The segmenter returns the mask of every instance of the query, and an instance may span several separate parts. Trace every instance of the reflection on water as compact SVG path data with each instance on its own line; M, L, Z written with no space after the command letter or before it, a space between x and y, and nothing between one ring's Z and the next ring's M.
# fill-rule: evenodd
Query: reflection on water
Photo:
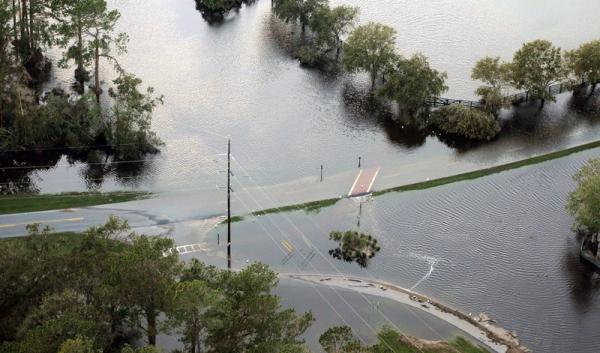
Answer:
M302 212L261 217L236 224L233 238L234 265L243 266L246 261L263 260L281 272L302 272L332 274L345 274L388 281L410 288L467 312L488 314L502 326L516 330L526 346L537 352L561 353L568 352L594 353L598 351L597 328L600 323L600 276L589 269L578 260L579 241L571 228L573 220L564 209L568 193L574 186L571 176L590 158L599 156L600 149L594 149L557 160L494 175L490 177L426 190L385 195L363 204L359 231L377 235L382 250L369 263L369 268L361 268L351 263L332 261L327 251L332 247L328 237L330 230L354 228L359 205L351 200L343 200L315 215L307 215ZM282 253L278 245L284 240L294 246L291 253ZM309 248L317 253L307 261L305 255ZM223 265L223 259L214 259L215 263Z

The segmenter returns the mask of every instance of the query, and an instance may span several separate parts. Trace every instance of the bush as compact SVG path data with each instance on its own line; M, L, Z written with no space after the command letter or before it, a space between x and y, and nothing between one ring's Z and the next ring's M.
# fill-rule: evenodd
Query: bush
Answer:
M316 66L321 62L323 58L320 52L316 48L306 45L299 48L295 53L295 58L299 60L301 64L307 66L312 67Z
M494 116L490 113L456 104L448 106L442 107L431 114L430 125L446 133L458 135L471 139L478 140L491 140L499 133L501 129Z

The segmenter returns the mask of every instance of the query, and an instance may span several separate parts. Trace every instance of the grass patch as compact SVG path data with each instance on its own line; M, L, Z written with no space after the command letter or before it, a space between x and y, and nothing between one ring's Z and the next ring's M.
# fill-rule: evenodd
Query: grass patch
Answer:
M334 199L329 199L310 202L294 205L285 206L279 207L258 211L252 213L253 216L260 216L277 213L288 212L303 210L308 213L311 212L319 212L323 208L335 205L340 199L336 198Z
M242 216L232 216L231 218L231 222L233 223L240 222L244 220L244 217ZM221 224L227 224L227 218L220 223Z
M544 162L564 157L576 153L590 149L600 147L600 141L596 141L590 143L542 155L537 156L522 160L501 165L488 168L427 181L386 189L374 192L372 196L379 196L387 193L419 190L426 189L462 181L471 180L498 173Z
M149 198L151 194L147 192L113 192L109 193L69 193L55 194L33 195L14 195L0 196L0 214L6 214L31 212L90 206L131 201Z

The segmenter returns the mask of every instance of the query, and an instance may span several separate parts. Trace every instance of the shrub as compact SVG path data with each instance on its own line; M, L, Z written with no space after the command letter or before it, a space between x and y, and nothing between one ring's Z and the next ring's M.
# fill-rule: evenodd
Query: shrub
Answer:
M305 45L299 48L295 53L295 58L299 60L302 65L313 67L318 65L322 60L323 58L320 52L316 49L310 46Z
M433 127L438 129L446 133L458 135L471 139L478 140L490 140L496 136L501 130L499 125L494 116L490 113L456 104L448 106L442 107L431 114L430 123Z

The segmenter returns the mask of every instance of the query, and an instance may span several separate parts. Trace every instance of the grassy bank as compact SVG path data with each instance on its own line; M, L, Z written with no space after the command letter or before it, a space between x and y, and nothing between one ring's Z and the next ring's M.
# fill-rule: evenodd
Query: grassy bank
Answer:
M373 192L372 196L380 196L392 192L400 192L421 190L458 182L471 180L514 169L537 164L564 157L587 150L600 147L600 140L597 141L554 152L533 157L518 161L478 170L427 181L395 187ZM335 205L341 199L331 199L315 201L301 204L285 206L277 208L273 208L252 213L253 216L259 216L268 214L304 210L308 212L315 212L323 208ZM244 220L241 216L238 221Z
M562 150L529 158L522 160L492 167L455 175L427 181L386 189L374 192L372 196L377 196L392 192L398 192L419 190L426 189L457 182L471 180L510 170L532 165L568 156L572 154L584 151L590 149L600 147L600 141L596 141L590 143Z
M328 207L334 205L341 199L337 198L333 199L329 199L310 202L305 203L301 204L293 205L279 207L258 211L252 213L253 216L261 216L269 214L285 212L297 211L302 210L306 212L318 212L322 208Z
M110 193L72 193L54 194L32 195L16 195L0 196L0 214L6 214L30 212L81 207L130 201L148 198L152 194L145 192L114 192Z

